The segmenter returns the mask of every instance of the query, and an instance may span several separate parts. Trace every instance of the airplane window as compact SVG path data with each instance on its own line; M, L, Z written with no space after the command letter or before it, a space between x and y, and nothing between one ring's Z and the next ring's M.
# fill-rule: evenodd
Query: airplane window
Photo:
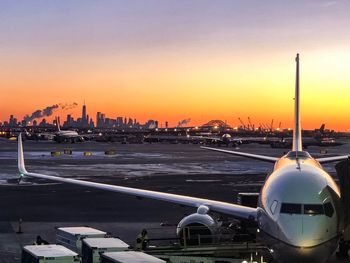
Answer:
M332 217L334 213L334 209L332 204L330 203L332 202L328 202L324 204L324 211L326 216L331 217Z
M284 203L282 203L280 212L282 213L289 214L300 214L302 213L301 204Z
M304 207L304 214L309 215L317 215L324 214L324 210L323 205L315 204L305 204Z
M270 209L272 213L273 214L274 214L278 203L276 200L274 200L270 207Z

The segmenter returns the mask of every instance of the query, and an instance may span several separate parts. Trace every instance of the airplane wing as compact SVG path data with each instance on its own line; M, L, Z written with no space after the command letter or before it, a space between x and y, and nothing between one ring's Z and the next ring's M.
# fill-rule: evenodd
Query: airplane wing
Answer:
M222 141L222 138L218 137L201 136L190 136L190 138L202 140L218 141Z
M217 142L225 142L223 138L221 137L216 137L200 136L191 136L190 138L202 140ZM228 137L227 142L242 142L242 139L238 138L229 138Z
M344 156L336 156L332 157L316 158L316 160L320 163L326 163L338 161L344 160L350 158L350 155L346 155Z
M23 148L21 135L18 136L18 169L21 177L25 176L49 180L58 182L67 183L89 187L97 189L126 194L138 197L159 200L196 208L205 205L212 211L232 216L238 218L256 220L257 208L253 208L224 202L200 198L186 196L168 193L140 189L121 186L79 180L41 174L28 172L25 167Z
M267 156L247 153L234 151L228 150L219 149L215 148L207 147L202 146L201 148L214 151L220 152L228 154L245 157L262 161L274 163L280 158Z

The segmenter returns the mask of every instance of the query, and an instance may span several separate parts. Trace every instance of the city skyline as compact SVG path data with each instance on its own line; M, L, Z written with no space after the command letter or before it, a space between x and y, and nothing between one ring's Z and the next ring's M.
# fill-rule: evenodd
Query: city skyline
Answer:
M158 128L158 121L156 120L150 119L143 123L138 122L136 118L134 118L119 116L114 118L107 116L102 112L96 112L96 117L92 117L88 114L87 107L84 100L84 103L81 108L81 113L80 117L73 117L72 114L67 114L65 118L61 118L62 114L57 114L56 110L70 110L79 105L77 103L69 104L63 104L61 103L46 107L42 110L35 110L31 115L27 114L21 119L15 118L17 117L11 114L8 120L0 121L0 127L39 127L60 126L64 128L77 128L81 129L104 128L127 129L125 128L140 129Z
M350 130L350 103L350 77L348 73L350 57L350 37L346 29L350 27L348 16L349 1L263 1L195 1L163 1L151 0L139 2L109 1L39 1L34 4L27 2L2 1L2 21L0 27L3 37L0 46L0 83L3 101L0 105L0 120L7 120L12 113L19 119L36 109L66 101L78 101L81 106L84 97L89 105L90 117L101 111L112 118L119 116L131 116L145 123L149 119L156 119L163 125L167 120L172 127L182 119L191 118L191 126L200 125L212 119L226 120L231 126L239 126L238 117L246 120L248 116L256 123L269 123L271 119L282 122L282 127L291 127L293 118L294 58L298 51L301 56L301 105L303 129L312 129L325 122L330 129L345 131ZM80 109L74 108L69 113L76 117L81 115ZM64 117L69 112L63 112L60 118Z
M191 119L189 118L178 121L176 125L172 125L167 121L161 123L155 119L149 119L143 123L135 118L123 116L111 117L102 112L96 112L95 120L88 113L85 101L81 108L81 115L73 118L72 114L66 114L64 118L61 118L63 114L58 114L54 111L58 109L64 110L76 108L77 103L69 104L67 103L63 104L61 103L46 107L42 110L36 110L30 115L26 114L22 119L17 119L15 115L10 115L9 120L0 121L0 128L41 127L54 127L60 125L61 128L68 129L72 128L81 129L103 129L130 130L165 128L182 128L193 127L191 128L205 127L219 125L214 127L229 128L236 130L242 129L249 131L275 131L292 130L292 127L283 127L282 122L274 119L269 123L259 123L259 124L252 122L249 116L246 121L238 117L239 125L230 125L225 119L225 121L217 119L208 121L199 125L190 125ZM315 127L313 130L317 130L319 127ZM327 127L327 130L334 130ZM321 126L325 126L324 122Z

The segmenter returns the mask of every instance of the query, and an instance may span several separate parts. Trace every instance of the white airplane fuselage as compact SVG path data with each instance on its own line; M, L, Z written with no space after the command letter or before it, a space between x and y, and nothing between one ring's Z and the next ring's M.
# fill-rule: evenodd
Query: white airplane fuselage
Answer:
M56 133L57 136L68 137L77 137L80 135L75 131L67 130L61 131L61 130Z
M334 251L336 249L342 222L342 212L340 204L340 192L338 187L329 174L322 169L321 165L306 152L298 152L299 156L297 159L295 152L290 152L275 163L274 170L267 178L261 191L259 201L257 217L258 226L261 231L262 238L269 246L275 259L279 262L325 262Z

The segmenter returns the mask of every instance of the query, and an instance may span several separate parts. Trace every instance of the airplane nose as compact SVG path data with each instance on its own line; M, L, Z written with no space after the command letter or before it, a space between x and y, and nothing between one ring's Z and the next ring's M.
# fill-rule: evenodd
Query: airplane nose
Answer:
M289 243L294 246L299 247L309 247L316 246L324 242L328 241L331 237L331 226L329 226L327 220L324 216L318 215L288 215L281 220L281 239Z
M325 262L330 254L333 252L337 245L337 238L330 233L329 225L323 216L319 215L315 216L305 215L286 215L280 222L281 224L281 234L280 239L285 242L283 246L282 242L278 245L283 253L277 256L285 259L281 262Z
M315 263L313 262L323 263L327 261L329 256L333 253L337 245L337 240L331 240L327 242L314 247L298 247L290 246L282 244L276 246L277 249L273 252L277 253L274 257L280 262L306 263Z

